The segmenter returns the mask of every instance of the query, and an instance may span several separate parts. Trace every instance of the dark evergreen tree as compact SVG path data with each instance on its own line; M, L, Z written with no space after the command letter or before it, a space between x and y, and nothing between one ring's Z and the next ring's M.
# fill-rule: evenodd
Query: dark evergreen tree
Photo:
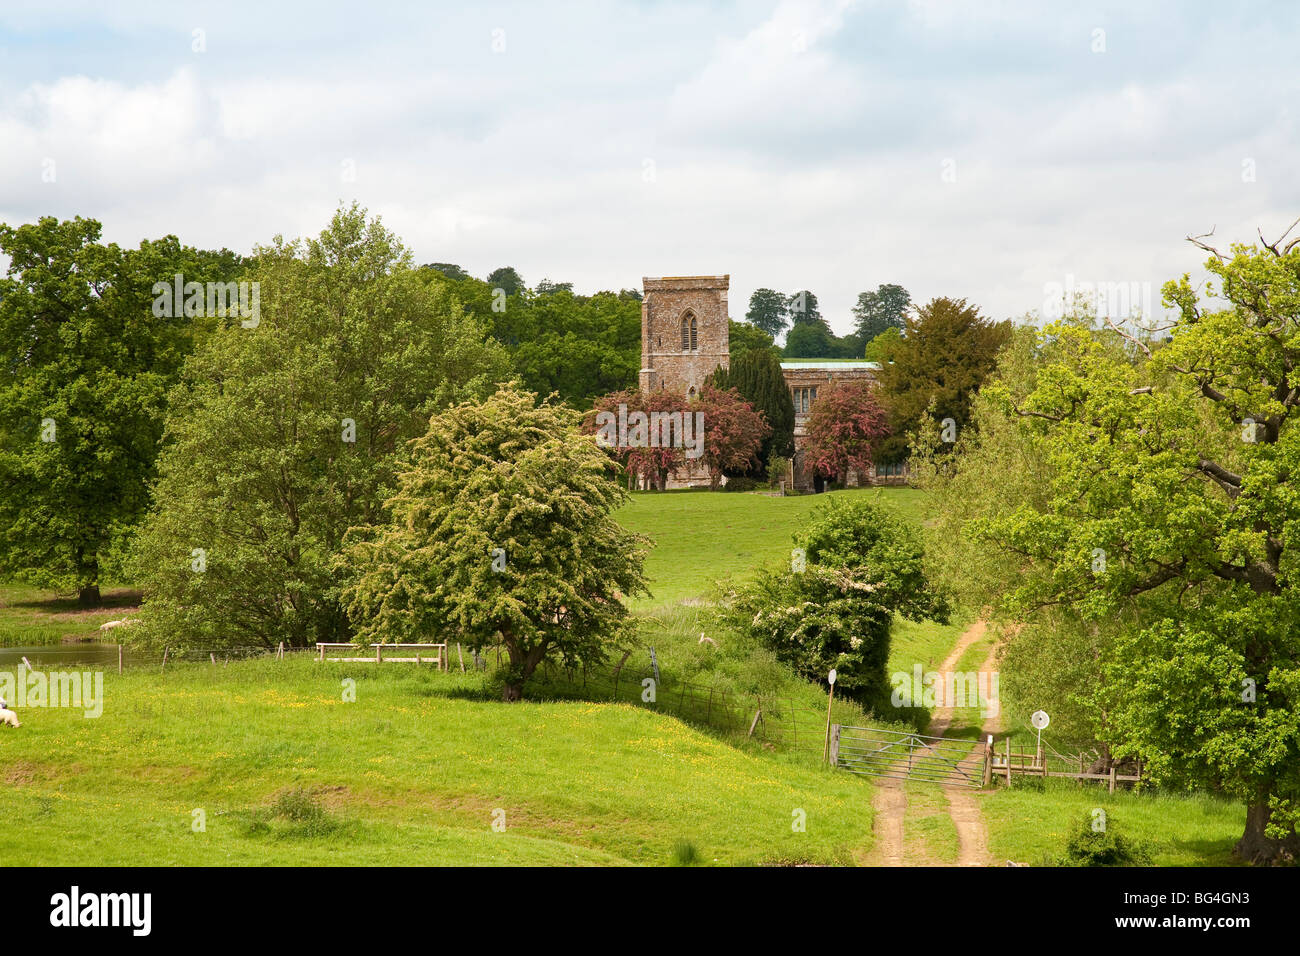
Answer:
M781 369L780 360L771 349L754 349L740 354L733 358L728 369L716 369L713 378L715 386L722 389L733 388L758 411L764 414L773 433L764 440L760 453L760 459L765 465L771 456L791 457L794 451L793 434L795 412L792 399Z

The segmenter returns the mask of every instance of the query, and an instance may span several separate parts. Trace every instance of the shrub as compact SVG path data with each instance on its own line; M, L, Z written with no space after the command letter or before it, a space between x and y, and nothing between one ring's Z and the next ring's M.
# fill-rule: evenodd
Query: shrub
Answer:
M844 505L831 498L806 529L793 539L806 554L806 565L761 571L755 579L724 590L720 615L726 624L761 641L805 678L823 683L831 667L837 671L838 686L868 707L883 706L890 694L886 671L893 615L897 613L912 620L931 619L946 623L949 612L946 600L931 587L924 569L921 542L908 526L865 499Z
M1142 843L1127 836L1117 830L1113 817L1104 814L1097 816L1099 811L1094 810L1081 815L1075 822L1067 840L1060 864L1064 866L1087 867L1144 865L1150 862L1150 852Z
M727 482L722 488L728 492L750 492L760 488L766 488L768 483L750 476L738 476L734 477L728 477Z

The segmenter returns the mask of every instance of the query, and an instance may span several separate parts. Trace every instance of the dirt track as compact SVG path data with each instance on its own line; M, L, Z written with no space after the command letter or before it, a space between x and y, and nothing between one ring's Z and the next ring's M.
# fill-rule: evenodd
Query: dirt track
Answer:
M880 778L874 799L876 845L866 862L879 866L903 866L933 862L906 859L904 834L907 802L902 780ZM948 812L958 835L959 847L957 866L984 866L990 863L987 846L987 832L975 793L968 789L954 786L942 788L948 803ZM942 674L955 670L965 652L985 635L987 626L981 619L970 626L962 635L937 670ZM952 723L955 711L951 701L944 701L943 706L935 708L927 734L931 736L942 736ZM991 671L996 665L996 647L993 647L980 667L980 671ZM981 735L998 732L998 718L986 718L981 729ZM977 747L971 758L961 764L964 769L981 767L980 751Z

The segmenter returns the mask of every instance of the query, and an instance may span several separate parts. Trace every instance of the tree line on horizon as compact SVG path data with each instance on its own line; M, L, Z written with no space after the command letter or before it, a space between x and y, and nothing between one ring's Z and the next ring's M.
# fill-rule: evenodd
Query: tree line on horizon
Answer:
M234 389L228 373L211 364L238 322L230 315L170 313L155 316L155 283L177 276L196 283L259 282L265 286L264 312L283 311L291 272L279 267L295 256L356 284L400 274L410 307L433 316L416 335L351 342L340 330L320 329L317 345L339 348L342 354L369 354L380 340L389 342L395 366L423 342L447 357L428 360L451 363L435 397L440 404L475 392L474 376L452 359L477 349L481 377L516 378L528 391L557 398L582 413L606 397L635 388L640 359L640 294L635 289L576 295L570 283L544 279L530 289L515 268L502 266L480 281L449 262L416 267L400 244L353 208L330 227L343 232L338 251L325 248L321 238L256 247L251 255L189 247L172 235L131 248L100 242L101 224L81 217L0 227L0 249L10 259L7 277L0 281L0 339L9 358L0 369L0 476L9 491L0 502L0 572L97 603L100 580L120 578L158 480L158 453L179 442L180 428L171 420L205 387L204 374L219 383L214 401ZM713 447L729 476L764 477L771 461L792 455L793 408L771 336L750 322L731 322L733 369L717 371L712 385L723 392L733 390L766 421L760 447L744 454L716 451L727 443L717 434ZM428 378L414 372L383 387L387 406L406 393L406 409L431 408L410 385ZM891 437L876 451L905 455L905 437L916 423L891 412ZM908 396L906 351L900 347L897 381L889 387ZM395 424L382 429L380 447L393 449L406 433ZM725 441L759 430L735 415L718 418L738 425ZM951 343L942 340L917 358L941 362ZM930 396L920 388L906 415L926 406ZM933 339L916 331L903 341L919 345ZM803 298L809 316L818 316L815 295ZM325 379L346 383L351 365ZM363 433L363 418L339 413ZM956 393L974 381L954 379ZM452 372L467 383L458 393ZM899 301L882 293L877 304Z

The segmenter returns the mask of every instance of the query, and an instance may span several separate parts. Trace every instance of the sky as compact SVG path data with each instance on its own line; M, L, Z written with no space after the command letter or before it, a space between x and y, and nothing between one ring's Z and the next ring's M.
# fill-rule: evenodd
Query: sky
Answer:
M101 221L105 240L128 244L173 233L192 246L250 251L257 242L319 233L340 202L359 201L405 241L417 263L453 261L479 277L511 264L527 281L571 281L578 292L638 287L642 276L730 274L732 317L742 318L753 289L812 290L835 331L848 333L859 292L897 282L919 303L940 295L966 299L994 319L1048 314L1062 291L1100 284L1118 311L1159 313L1162 282L1200 269L1205 256L1185 239L1214 229L1215 242L1272 240L1300 215L1300 3L839 2L623 3L278 3L6 2L0 5L0 223L79 215Z

